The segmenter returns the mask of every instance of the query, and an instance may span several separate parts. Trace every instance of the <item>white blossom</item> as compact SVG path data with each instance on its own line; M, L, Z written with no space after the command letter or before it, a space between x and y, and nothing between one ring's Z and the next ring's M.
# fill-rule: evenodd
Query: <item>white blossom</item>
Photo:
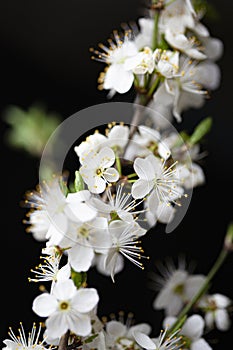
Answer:
M51 293L44 293L36 297L33 302L33 311L41 317L48 317L46 320L46 327L48 336L52 338L59 338L69 330L77 335L86 336L90 334L91 330L91 324L90 311L97 305L99 298L96 290L92 288L82 288L77 290L72 280L66 280L68 281L56 282Z
M88 136L84 141L82 141L80 145L74 147L74 149L79 158L80 163L83 164L83 161L90 151L94 151L99 152L102 148L107 147L115 148L118 150L122 151L127 143L129 135L129 130L128 126L122 125L113 125L109 130L108 128L105 136L97 131L93 134Z
M130 58L128 58L125 62L125 69L133 71L133 73L139 75L143 75L147 73L151 74L154 71L155 67L155 59L153 51L148 47L144 47L143 50L138 53L134 56Z
M205 320L206 326L210 329L212 329L215 325L218 330L222 331L226 331L230 328L231 324L231 319L230 321L229 313L227 309L231 304L232 303L230 299L222 294L217 293L212 295L207 295L200 301L199 306L200 307L205 311Z
M146 334L143 332L139 331L135 331L134 333L134 337L136 341L143 349L150 350L180 350L181 348L181 337L177 335L177 331L172 334L168 336L167 333L167 328L165 328L165 330L161 332L158 338L151 338Z
M171 79L165 79L164 83L160 85L153 98L154 102L150 107L160 112L160 105L164 105L164 117L170 120L173 114L177 121L181 121L181 116L182 112L189 108L200 108L204 103L207 93L206 89L213 90L218 87L220 79L220 72L219 68L214 62L206 61L199 63L185 59L182 57L178 76Z
M102 52L96 50L92 50L97 57L93 56L94 59L107 63L107 68L105 72L101 74L99 80L103 89L111 90L111 94L116 92L121 93L126 93L130 89L132 85L134 80L134 76L132 70L126 70L125 63L128 58L134 56L138 53L138 49L133 41L129 32L125 32L124 36L120 36L115 30L114 35L114 40L109 39L110 47L108 47L102 44L99 45L102 50Z
M119 218L124 221L130 223L137 219L137 215L142 213L144 210L135 210L137 206L141 204L143 201L136 202L136 200L132 198L131 192L127 192L124 188L124 184L121 184L116 187L116 193L112 194L111 187L106 190L108 202L104 202L102 199L97 197L92 199L91 204L97 209L100 214L105 216L109 219L115 218Z
M123 321L112 320L106 323L105 328L105 334L106 344L108 349L122 350L130 348L131 349L138 350L142 349L136 343L134 337L134 332L142 332L148 335L151 331L151 327L145 323L135 325L131 325L131 317L128 317L125 324Z
M189 317L188 317L184 324L179 332L183 339L184 343L183 347L181 347L185 349L196 350L210 350L212 349L203 337L202 338L204 331L205 323L203 319L200 315L195 314ZM164 319L163 325L168 327L172 326L177 319L176 317L168 317Z
M98 152L90 151L83 161L83 165L80 168L80 173L83 178L84 182L88 185L89 190L93 193L102 193L105 189L107 183L117 182L119 176L118 171L114 167L110 167L115 163L115 155L112 149L108 147L104 147Z
M57 178L55 178L51 183L42 185L38 191L39 192L31 192L28 194L27 205L32 207L34 211L28 213L29 217L32 215L33 219L32 232L40 232L40 239L44 234L44 239L47 240L47 244L51 246L61 244L62 240L65 238L70 220L77 221L83 221L81 222L92 220L97 214L87 203L91 196L89 191L85 190L75 193L70 193L66 196L62 191ZM27 222L31 224L31 219ZM33 214L38 212L38 214Z
M33 324L31 332L29 332L28 337L26 336L24 328L21 322L20 324L20 328L18 329L19 335L16 336L13 331L11 327L10 328L8 333L11 339L5 339L3 342L6 346L1 349L8 350L34 350L32 349L39 350L44 350L47 348L44 344L46 340L46 338L45 338L41 341L40 337L41 329L41 323L39 326L38 331L35 323Z
M185 303L189 302L200 288L205 280L205 276L201 275L192 275L188 273L185 269L185 263L181 260L177 269L172 262L166 264L168 265L161 264L158 268L160 273L155 275L156 276L152 278L155 282L155 286L159 291L153 303L154 309L164 309L166 316L176 316L180 311Z
M155 192L158 200L168 204L170 202L175 202L175 200L181 197L183 193L183 189L180 185L181 181L179 174L176 170L176 164L175 162L168 166L165 165L165 161L151 154L144 159L140 158L136 158L134 162L134 169L137 174L139 178L132 186L132 196L137 199L142 198L151 193Z
M112 243L111 237L108 230L108 222L106 218L98 217L93 220L87 223L71 224L69 228L69 233L66 235L69 240L69 245L70 249L67 250L68 260L73 269L78 272L87 271L91 267L94 257L95 253L101 253L105 254Z
M119 254L121 254L137 266L143 269L143 264L139 260L144 256L142 255L143 251L141 247L139 246L138 237L145 235L146 231L145 229L141 228L138 224L134 222L130 224L120 220L115 220L110 223L109 227L109 231L111 235L112 241L112 245L109 250L105 258L104 264L104 268L110 272L113 281L114 281L114 277L117 266L118 258Z

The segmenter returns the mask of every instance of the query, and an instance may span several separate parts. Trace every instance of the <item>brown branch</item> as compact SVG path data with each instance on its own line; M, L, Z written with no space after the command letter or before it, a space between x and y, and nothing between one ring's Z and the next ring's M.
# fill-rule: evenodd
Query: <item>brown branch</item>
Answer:
M68 339L70 334L69 329L60 339L59 343L58 350L67 350L68 346Z

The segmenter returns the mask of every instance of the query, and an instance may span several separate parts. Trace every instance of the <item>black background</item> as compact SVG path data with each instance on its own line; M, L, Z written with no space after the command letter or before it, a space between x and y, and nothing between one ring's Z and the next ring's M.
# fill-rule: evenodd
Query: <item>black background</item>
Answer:
M113 29L120 29L120 23L135 20L144 14L144 0L93 1L75 0L6 0L0 0L0 34L1 58L0 73L1 95L1 115L10 103L25 108L36 102L43 102L49 110L59 112L64 119L81 109L96 104L106 102L106 92L97 91L97 77L103 66L90 60L89 48L108 38ZM188 261L195 261L197 273L207 273L218 255L228 223L233 220L232 201L233 156L232 75L233 71L232 24L233 8L228 0L214 1L220 18L216 21L205 21L213 36L223 39L225 49L224 54L219 63L222 73L222 82L220 88L212 94L212 98L202 110L189 111L185 114L183 125L191 130L203 116L211 115L214 121L213 128L206 141L205 148L210 152L203 165L207 180L205 186L195 189L189 209L183 221L175 231L167 235L162 224L149 232L143 241L146 253L152 257L145 270L141 271L127 262L124 271L116 277L116 283L112 284L110 279L97 274L94 270L90 272L89 285L97 288L100 294L99 315L101 316L122 310L134 312L136 322L148 322L152 325L154 335L161 327L162 312L152 310L151 306L155 293L147 287L147 271L154 269L155 261L170 256L176 258L181 253L185 254ZM37 182L38 161L22 152L13 150L6 146L2 139L7 126L1 120L1 187L2 191L1 210L1 339L6 338L8 326L18 327L19 321L23 321L26 328L39 319L31 310L32 301L39 292L37 284L29 284L27 280L31 268L38 264L42 244L37 242L26 232L22 220L26 212L19 205L25 191L34 188ZM231 255L214 279L211 291L223 293L233 298L232 279L232 257ZM232 329L227 332L206 335L218 342L212 345L214 349L224 349L232 338ZM115 97L114 101L133 101L133 92Z

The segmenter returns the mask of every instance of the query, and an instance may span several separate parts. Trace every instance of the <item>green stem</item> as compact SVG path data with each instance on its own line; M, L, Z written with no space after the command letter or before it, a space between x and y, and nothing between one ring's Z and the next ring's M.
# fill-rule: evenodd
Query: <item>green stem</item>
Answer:
M150 88L147 95L148 99L150 99L156 89L159 84L160 80L160 77L157 77Z
M122 174L122 170L120 158L117 156L116 157L116 165L118 172L121 177Z
M129 179L138 175L136 173L132 173L132 174L127 175L128 180Z
M126 182L131 183L133 183L137 181L138 180L129 180Z
M183 319L185 320L185 316L189 313L192 308L200 299L205 293L207 290L211 281L225 260L228 255L229 252L225 249L223 248L213 266L209 272L204 282L199 290L193 298L182 310L178 316L177 320L176 321L168 331L169 335L175 332L178 328L180 328L182 318Z
M159 15L159 11L156 11L154 17L154 29L153 33L152 46L152 50L155 50L158 46L158 29Z

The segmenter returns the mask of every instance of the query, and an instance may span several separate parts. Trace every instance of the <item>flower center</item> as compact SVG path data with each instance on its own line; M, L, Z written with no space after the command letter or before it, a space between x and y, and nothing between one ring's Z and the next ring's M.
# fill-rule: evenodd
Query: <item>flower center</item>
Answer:
M70 308L68 307L70 306L68 302L64 301L62 301L59 306L60 310L64 311Z
M183 284L179 284L175 286L173 290L175 294L182 295L184 291L184 285Z
M83 237L87 238L89 234L89 229L84 225L82 226L78 229L78 234L82 235Z
M101 168L97 168L96 170L96 174L99 176L103 175L102 174L102 169Z

